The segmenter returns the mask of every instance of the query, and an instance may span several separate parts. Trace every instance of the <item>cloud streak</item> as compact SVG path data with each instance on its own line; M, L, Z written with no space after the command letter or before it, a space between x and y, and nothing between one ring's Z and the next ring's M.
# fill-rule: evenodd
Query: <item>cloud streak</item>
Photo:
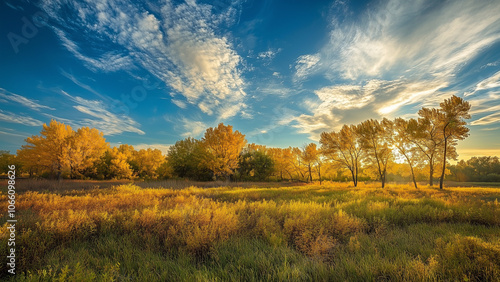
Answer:
M129 132L143 135L146 133L138 128L141 126L134 120L128 116L116 114L108 110L106 106L102 101L94 100L88 100L78 96L73 96L64 91L60 91L64 96L68 98L76 104L73 108L93 118L86 118L76 123L77 127L86 126L96 128L104 133L104 135L113 135L120 134L124 132ZM76 124L72 120L68 123L75 125Z
M38 101L26 98L26 97L13 93L2 88L0 88L0 98L19 104L25 107L31 108L32 110L39 111L42 109L55 110L54 108L40 104Z
M0 110L0 120L10 123L15 123L30 126L40 126L44 124L40 121L31 117L27 116L22 116L8 111Z

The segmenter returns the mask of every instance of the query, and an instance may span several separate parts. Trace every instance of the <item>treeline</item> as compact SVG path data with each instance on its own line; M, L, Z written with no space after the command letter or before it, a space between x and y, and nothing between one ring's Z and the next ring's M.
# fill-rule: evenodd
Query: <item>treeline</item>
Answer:
M216 179L256 181L283 180L309 181L318 180L351 180L356 187L358 181L379 180L383 187L388 180L411 179L416 188L418 180L427 179L432 186L435 179L439 179L441 188L446 174L454 174L461 162L450 171L447 167L447 161L457 157L456 149L457 141L467 137L469 131L464 120L469 118L470 104L457 96L453 96L441 103L439 108L421 108L416 119L368 120L355 125L344 125L339 131L323 132L318 146L313 142L302 147L272 148L256 144L248 144L245 135L222 123L213 128L208 128L201 139L187 138L179 141L170 147L166 157L158 149L145 149L137 150L126 144L111 148L99 130L84 127L75 131L70 127L54 120L48 125L44 125L40 136L29 137L16 156L10 156L12 162L17 162L22 170L32 176L57 178L94 179L134 179L187 178L195 180L212 180Z
M498 157L486 156L481 157L473 157L467 161L461 160L455 165L451 165L449 169L450 173L448 179L458 181L488 182L500 182L500 162Z

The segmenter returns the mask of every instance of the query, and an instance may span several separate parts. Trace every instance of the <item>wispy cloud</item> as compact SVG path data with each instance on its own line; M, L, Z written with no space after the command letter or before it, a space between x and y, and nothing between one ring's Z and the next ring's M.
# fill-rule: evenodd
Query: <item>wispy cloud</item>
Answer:
M208 127L206 124L201 121L196 121L190 120L186 118L182 118L181 121L184 132L180 135L183 137L191 137L196 138L201 136L205 131Z
M299 57L296 62L295 69L296 71L295 76L295 80L297 80L305 78L312 74L315 69L317 69L317 66L321 58L320 55L316 54L311 54L309 55L304 55Z
M76 123L80 126L87 126L99 129L101 131L106 135L113 135L128 132L136 133L142 135L146 133L138 128L141 126L129 116L116 114L107 109L107 106L102 101L94 100L88 100L78 96L73 96L62 90L61 93L75 103L77 104L72 107L80 112L93 117L91 118L86 118Z
M468 96L469 96L474 94L479 91L483 90L487 90L500 87L500 71L481 81L476 85L475 89L471 92L467 92L463 95Z
M141 67L168 84L175 92L185 97L187 103L204 106L203 112L209 115L215 114L220 118L228 118L235 115L239 112L234 110L232 116L223 111L228 107L244 106L245 84L241 74L240 64L242 59L233 48L227 35L218 33L220 28L235 23L239 3L212 6L191 1L177 5L167 1L159 6L152 4L144 5L125 0L105 2L97 1L87 3L46 0L41 6L59 25L54 30L68 50L94 70L111 71ZM88 45L76 38L69 36L74 33L82 35L85 41L90 41L95 48L88 51ZM98 47L105 43L114 45L113 51L102 52ZM62 13L63 8L69 12Z
M38 101L26 98L26 97L13 93L2 88L0 88L0 98L13 102L32 109L38 111L42 109L55 110L54 108L40 104Z
M498 112L486 116L471 122L471 125L486 125L500 122L500 113Z
M11 123L15 123L30 126L40 126L44 124L40 121L31 117L27 116L22 116L8 111L0 110L0 120Z

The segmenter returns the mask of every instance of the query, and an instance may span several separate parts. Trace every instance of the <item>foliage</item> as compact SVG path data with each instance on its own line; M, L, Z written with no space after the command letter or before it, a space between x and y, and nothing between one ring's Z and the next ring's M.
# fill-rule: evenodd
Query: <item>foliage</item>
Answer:
M211 175L210 171L206 165L204 165L203 161L206 157L206 152L201 142L193 138L185 138L187 139L177 141L176 144L170 147L167 157L169 165L172 169L174 175L181 178L188 178L198 180L211 180Z
M357 188L345 183L266 188L256 187L251 188L231 187L206 188L190 187L183 189L155 188L143 188L133 185L125 185L94 189L69 189L53 193L40 191L33 185L29 191L22 186L33 183L20 180L17 184L21 194L16 204L16 218L23 223L16 231L16 268L20 270L15 279L33 281L72 280L139 280L144 281L187 280L263 280L366 281L382 279L402 281L447 280L497 281L500 276L500 212L498 188L451 188L444 190L422 187L418 190L390 184L384 189L360 182ZM5 223L0 230L0 251L6 253L7 228ZM2 260L2 279L6 274L6 256ZM7 195L1 192L0 201L6 201Z
M491 182L500 182L500 162L498 157L486 156L481 157L473 157L467 161L461 160L455 165L450 166L451 175L449 178L450 180L461 181Z
M0 173L7 173L9 170L8 166L11 165L15 165L15 166L17 170L21 170L22 166L19 160L19 158L12 154L11 155L9 151L0 150Z
M338 133L334 132L329 133L323 132L320 139L321 149L323 153L328 159L338 163L343 167L347 168L351 173L353 184L356 188L358 181L358 176L364 151L362 149L360 136L358 133L358 126L352 125L344 125Z
M254 180L261 181L269 178L269 176L273 173L274 169L274 162L271 156L268 155L265 150L260 150L250 149L240 155L238 165L238 173L240 179L249 180Z
M362 122L357 128L357 133L359 134L361 146L366 151L366 159L368 163L375 167L378 173L379 180L381 181L382 188L384 188L386 180L387 169L391 159L393 158L391 147L391 140L393 132L392 130L392 122L384 118L381 122L371 119Z
M204 164L211 170L216 178L218 177L227 178L234 173L234 171L238 166L238 161L239 155L246 143L245 135L241 134L238 130L233 132L232 126L220 123L217 128L208 128L202 140L202 143L206 153L203 160Z

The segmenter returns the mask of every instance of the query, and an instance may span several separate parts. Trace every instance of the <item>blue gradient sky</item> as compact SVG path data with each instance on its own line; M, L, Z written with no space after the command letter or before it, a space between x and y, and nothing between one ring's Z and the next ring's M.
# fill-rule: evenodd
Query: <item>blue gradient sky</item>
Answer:
M139 148L151 146L166 150L170 144L189 136L200 138L207 127L223 122L246 134L248 141L275 147L299 146L318 140L320 132L340 129L343 124L358 123L369 118L415 117L421 107L438 107L439 103L454 94L472 103L471 136L459 144L460 159L476 155L500 155L500 3L496 1L231 1L142 2L124 0L110 1L64 1L60 0L28 1L5 0L0 5L0 122L0 148L14 152L23 144L26 137L39 134L42 124L54 119L76 128L86 126L99 128L112 145L127 143Z

